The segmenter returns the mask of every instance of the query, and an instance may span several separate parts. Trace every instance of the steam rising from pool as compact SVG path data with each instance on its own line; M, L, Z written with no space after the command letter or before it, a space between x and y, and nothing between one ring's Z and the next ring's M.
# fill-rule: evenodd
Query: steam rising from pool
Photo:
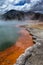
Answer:
M18 32L20 29L16 27L13 23L9 22L2 22L1 20L0 25L0 51L4 50L17 42L15 41L17 40L19 36Z
M0 20L0 51L2 51L6 49L14 44L15 44L18 39L18 38L20 35L18 32L22 29L18 27L15 26L21 25L25 25L29 23L29 24L31 23L27 21L23 21L11 20L13 21L9 20L11 21Z

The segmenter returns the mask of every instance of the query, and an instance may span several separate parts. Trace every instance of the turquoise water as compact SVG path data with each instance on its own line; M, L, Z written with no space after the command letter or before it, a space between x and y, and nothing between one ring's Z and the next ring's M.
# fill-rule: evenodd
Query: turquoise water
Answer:
M23 25L28 23L26 21L26 23L19 21L4 21L0 20L0 51L2 51L6 49L14 44L15 44L18 39L18 37L21 35L17 33L20 31L20 28L16 27L16 25Z

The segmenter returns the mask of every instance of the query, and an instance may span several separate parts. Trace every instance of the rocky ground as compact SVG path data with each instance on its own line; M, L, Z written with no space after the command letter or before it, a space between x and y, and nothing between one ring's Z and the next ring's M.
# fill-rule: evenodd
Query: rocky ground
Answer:
M30 36L31 34L33 38L34 45L26 49L24 53L20 56L19 57L17 60L16 64L13 65L43 65L43 25L41 23L41 25L30 27L26 27L26 30L30 32Z

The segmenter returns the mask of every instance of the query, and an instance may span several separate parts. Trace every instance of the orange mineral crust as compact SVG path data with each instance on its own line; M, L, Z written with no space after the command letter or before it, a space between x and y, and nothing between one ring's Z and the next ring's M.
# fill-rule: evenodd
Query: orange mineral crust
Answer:
M28 32L24 29L20 31L19 30L19 34L21 34L21 35L16 42L16 44L2 52L0 52L0 65L14 65L12 64L16 63L17 58L24 52L27 47L28 49L28 47L33 45L32 36L30 36L29 32Z

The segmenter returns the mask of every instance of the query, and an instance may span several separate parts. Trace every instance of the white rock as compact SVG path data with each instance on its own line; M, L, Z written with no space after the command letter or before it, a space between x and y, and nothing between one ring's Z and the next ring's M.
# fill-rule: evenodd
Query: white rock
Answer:
M28 55L29 57L32 53L28 51L28 52L25 53L25 59Z
M22 56L21 54L17 60L16 64L20 64L18 65L23 64L24 64L25 60L25 55L23 53Z
M25 50L25 53L30 52L32 52L33 48L32 46L28 48Z

